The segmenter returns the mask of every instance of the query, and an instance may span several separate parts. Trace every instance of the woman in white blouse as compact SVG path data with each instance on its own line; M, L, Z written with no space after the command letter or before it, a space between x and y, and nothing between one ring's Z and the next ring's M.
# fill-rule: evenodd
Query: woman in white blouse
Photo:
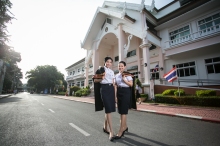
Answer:
M127 117L125 116L128 114L129 104L130 106L131 92L131 88L129 88L133 86L133 80L131 76L123 75L123 71L124 72L126 67L126 63L124 61L120 61L118 65L118 68L119 72L115 77L115 84L116 82L115 89L115 95L117 100L118 112L121 116L120 115L121 122L120 129L118 133L115 138L115 139L119 139L124 135L125 131L128 131L127 123L126 121Z
M115 112L115 97L114 92L115 94L114 87L114 81L115 77L114 72L109 68L113 65L112 64L113 61L111 57L106 57L105 59L105 63L104 68L105 72L101 82L100 81L101 86L100 90L101 96L105 110L105 120L103 130L104 132L109 134L109 140L112 141L114 140L114 136L113 132L112 123L111 112ZM109 132L107 129L107 125L109 125Z

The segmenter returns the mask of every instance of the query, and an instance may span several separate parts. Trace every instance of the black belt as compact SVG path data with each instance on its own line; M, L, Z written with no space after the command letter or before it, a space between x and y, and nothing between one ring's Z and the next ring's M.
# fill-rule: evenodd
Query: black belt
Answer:
M112 86L114 85L110 83L108 84L102 84L100 85L104 85L107 86L105 85Z
M118 86L118 88L128 88L130 87L126 87Z

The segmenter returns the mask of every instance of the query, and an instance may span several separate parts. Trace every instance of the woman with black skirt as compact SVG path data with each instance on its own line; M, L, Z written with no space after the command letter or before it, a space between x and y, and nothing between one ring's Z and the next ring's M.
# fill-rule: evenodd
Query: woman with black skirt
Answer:
M115 84L116 82L115 89L115 94L117 101L118 108L118 112L121 116L120 119L121 123L120 125L120 129L118 133L115 138L115 139L119 139L123 136L125 131L128 131L127 122L126 122L127 117L126 116L128 113L129 106L130 104L131 92L131 88L129 88L133 86L133 81L132 77L128 75L124 75L123 73L126 67L126 63L124 61L120 61L118 65L118 68L119 72L115 77Z
M115 99L114 82L114 78L115 80L114 72L109 68L113 65L112 64L113 61L111 57L106 57L105 60L105 64L104 68L105 72L101 82L100 81L101 89L100 87L101 99L102 99L105 110L105 121L104 125L103 130L105 133L109 133L109 140L112 141L114 140L114 136L113 132L112 123L111 112L115 112ZM107 125L109 125L109 132L107 129Z

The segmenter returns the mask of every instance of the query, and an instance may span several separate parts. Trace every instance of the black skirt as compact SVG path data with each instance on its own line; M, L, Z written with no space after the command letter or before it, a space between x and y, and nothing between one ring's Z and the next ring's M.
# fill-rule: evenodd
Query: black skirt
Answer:
M117 95L118 103L117 101L118 109L118 113L121 114L128 114L128 111L130 103L131 93L131 89L128 87L118 87L117 90Z
M114 88L112 84L101 84L101 90L100 88L101 96L105 110L105 113L109 113L117 111L114 109L116 108L115 105L115 93Z

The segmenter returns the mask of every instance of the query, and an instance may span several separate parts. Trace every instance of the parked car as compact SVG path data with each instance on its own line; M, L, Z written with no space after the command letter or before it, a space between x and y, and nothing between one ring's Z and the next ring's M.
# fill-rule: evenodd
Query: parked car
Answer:
M33 94L34 92L35 91L31 91L30 94Z

